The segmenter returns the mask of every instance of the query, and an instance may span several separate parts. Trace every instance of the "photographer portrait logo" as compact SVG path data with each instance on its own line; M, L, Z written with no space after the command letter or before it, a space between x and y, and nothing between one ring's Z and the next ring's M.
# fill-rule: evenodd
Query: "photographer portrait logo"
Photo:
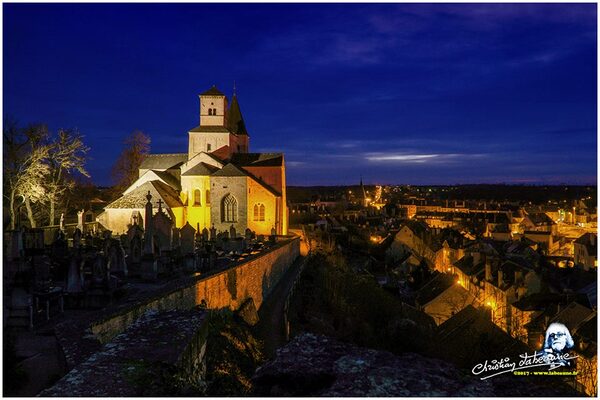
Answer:
M533 354L525 353L519 355L519 359L513 360L509 357L504 357L499 359L487 360L478 364L472 369L472 373L484 380L503 374L510 373L517 375L576 375L577 371L567 370L573 368L575 364L575 359L579 357L569 351L574 348L575 343L568 329L564 324L558 323L553 323L548 326L545 334L545 338L542 350L533 352ZM561 370L555 371L562 367L566 367Z

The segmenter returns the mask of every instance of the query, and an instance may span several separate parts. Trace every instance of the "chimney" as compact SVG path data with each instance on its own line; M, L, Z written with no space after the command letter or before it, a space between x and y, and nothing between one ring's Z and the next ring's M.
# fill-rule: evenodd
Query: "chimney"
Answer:
M485 277L486 281L492 281L492 271L491 260L487 259L486 258L485 269Z
M503 272L500 268L498 271L498 287L502 287L503 285Z

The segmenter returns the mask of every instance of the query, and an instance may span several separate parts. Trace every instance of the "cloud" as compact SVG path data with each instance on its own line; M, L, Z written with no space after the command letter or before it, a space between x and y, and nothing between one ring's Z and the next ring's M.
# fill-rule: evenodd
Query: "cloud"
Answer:
M363 156L367 161L374 162L401 163L410 163L415 164L434 163L438 164L443 163L455 163L467 159L480 158L485 157L485 154L471 154L449 153L419 154L395 153L389 153L382 152L378 153L368 153Z

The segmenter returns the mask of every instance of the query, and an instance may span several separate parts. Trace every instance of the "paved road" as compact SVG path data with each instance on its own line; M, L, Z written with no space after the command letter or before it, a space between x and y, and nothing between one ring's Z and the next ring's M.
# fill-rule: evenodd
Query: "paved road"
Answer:
M267 358L273 358L275 354L275 350L286 343L283 314L285 302L287 295L291 289L294 281L300 271L300 267L306 257L298 257L279 282L267 299L261 306L259 313L259 322L256 326L257 336L264 341L265 349L265 354Z

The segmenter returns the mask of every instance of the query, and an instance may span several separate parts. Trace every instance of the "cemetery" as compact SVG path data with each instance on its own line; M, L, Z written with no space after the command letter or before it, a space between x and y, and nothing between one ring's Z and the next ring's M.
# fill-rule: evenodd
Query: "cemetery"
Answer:
M78 212L77 226L66 226L63 222L50 233L47 228L20 228L5 233L4 270L5 291L4 320L6 329L34 334L52 334L56 337L62 362L63 374L103 352L102 348L125 333L130 337L143 334L144 330L130 331L133 326L159 312L154 318L164 318L169 322L169 310L219 309L224 308L235 310L249 299L253 299L257 309L299 253L299 241L297 237L271 235L267 238L248 230L238 233L233 225L226 231L218 231L214 228L200 230L188 224L176 229L158 200L158 212L153 213L152 195L148 192L145 213L134 217L127 233L116 236L96 222L83 222L84 211Z

